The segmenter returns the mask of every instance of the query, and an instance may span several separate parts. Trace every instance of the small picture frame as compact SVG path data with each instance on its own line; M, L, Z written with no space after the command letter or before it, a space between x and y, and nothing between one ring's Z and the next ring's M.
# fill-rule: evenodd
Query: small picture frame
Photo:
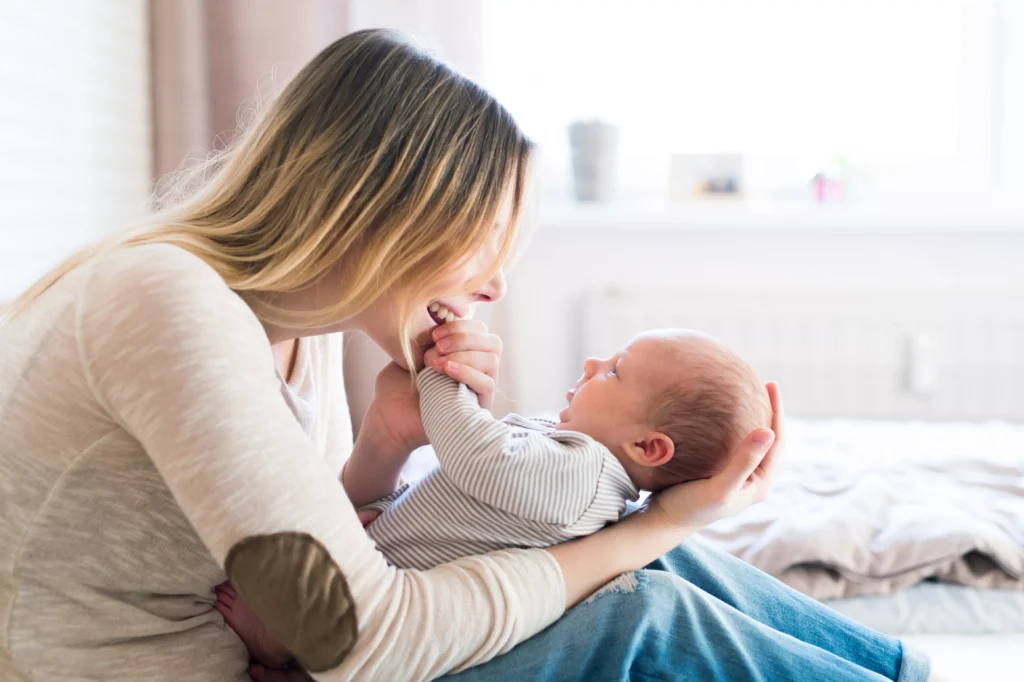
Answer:
M671 202L679 202L716 197L735 198L741 196L743 187L743 157L739 154L672 154L669 189Z

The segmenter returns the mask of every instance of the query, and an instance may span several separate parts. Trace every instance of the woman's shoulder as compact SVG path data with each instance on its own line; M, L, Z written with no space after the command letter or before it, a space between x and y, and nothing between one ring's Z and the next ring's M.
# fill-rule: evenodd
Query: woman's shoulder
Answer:
M162 326L179 323L194 326L231 324L262 333L262 328L252 310L225 282L214 268L198 257L182 248L169 244L146 244L120 247L92 259L87 265L86 281L81 289L81 303L83 315L110 321L131 317L134 325L149 320Z
M122 284L134 284L145 291L157 285L161 288L192 288L201 286L227 289L225 282L212 267L199 257L180 247L164 243L121 246L96 257L88 263L92 277L104 280L116 280Z

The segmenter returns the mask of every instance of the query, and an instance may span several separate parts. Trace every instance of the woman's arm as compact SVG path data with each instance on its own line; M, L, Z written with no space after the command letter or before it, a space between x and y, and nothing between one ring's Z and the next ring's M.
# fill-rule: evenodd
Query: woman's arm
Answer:
M77 303L77 335L83 364L96 397L112 421L139 440L194 529L248 604L313 673L322 679L428 679L459 666L489 660L551 623L564 610L564 588L557 563L543 550L502 552L485 557L471 557L421 573L390 568L367 538L343 490L283 401L265 333L247 306L203 262L173 247L132 247L96 263Z
M409 373L392 362L378 374L375 383L374 397L364 418L351 456L344 466L341 477L343 485L353 505L358 508L390 494L397 488L402 470L413 450L427 443L420 417L418 396L411 390Z
M421 417L419 396L411 390L411 377L408 371L392 363L379 373L375 382L374 397L363 421L355 447L342 475L343 484L357 508L390 494L397 486L401 471L412 451L428 443ZM432 329L431 340L439 342L425 353L424 363L466 385L476 394L479 405L487 409L493 402L502 345L498 336L489 333L484 323L469 319L444 324ZM440 354L441 345L447 350L445 355Z
M712 479L684 484L667 489L652 499L650 504L617 524L590 536L547 549L557 560L566 584L566 607L573 605L619 574L645 565L676 545L685 537L704 525L766 497L776 470L775 459L784 443L784 412L777 386L771 382L767 387L773 410L772 432L761 429L751 433L733 452L731 464L726 471ZM309 679L303 672L275 670L256 665L250 672L255 682L302 682Z
M613 576L623 552L602 535L554 550L512 550L463 559L423 572L390 568L365 534L348 499L329 467L319 457L282 398L267 338L252 312L202 261L172 246L146 246L124 249L94 264L77 302L76 329L82 363L97 400L113 423L139 440L193 528L251 608L318 679L430 679L457 668L480 663L506 651L554 621L564 609ZM666 495L665 503L650 507L658 525L624 524L634 535L611 529L644 550L627 568L639 567L657 548L635 535L654 531L659 544L683 535L700 509L678 513L690 503L725 511L722 495L737 503L732 477L687 484L693 494Z
M747 436L735 449L725 470L712 478L673 486L653 496L645 507L616 524L593 535L556 546L548 549L559 563L565 581L567 607L581 600L618 574L644 566L679 544L684 539L704 526L736 513L766 498L776 471L776 456L783 446L785 421L783 404L776 384L766 385L773 410L772 429L757 429Z

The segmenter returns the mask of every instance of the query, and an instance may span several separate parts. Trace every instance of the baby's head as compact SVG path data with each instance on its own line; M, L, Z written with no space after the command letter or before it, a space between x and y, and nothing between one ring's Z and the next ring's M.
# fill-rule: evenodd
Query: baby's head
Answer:
M642 489L656 491L673 484L710 477L722 471L730 453L746 435L758 427L770 427L771 410L766 389L753 368L714 338L689 330L656 330L639 335L612 358L586 360L583 376L566 396L570 404L559 414L559 428L583 432L609 448L625 468L636 485Z

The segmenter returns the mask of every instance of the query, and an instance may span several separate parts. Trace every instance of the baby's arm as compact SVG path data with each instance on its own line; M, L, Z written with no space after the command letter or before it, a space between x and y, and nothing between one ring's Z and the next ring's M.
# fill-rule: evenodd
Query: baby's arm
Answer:
M358 508L358 512L361 514L365 512L374 512L373 518L385 512L391 505L396 500L404 494L409 487L408 483L402 485L397 489L388 495L367 504L363 505Z
M442 472L464 491L481 501L521 517L548 523L570 525L579 519L593 499L604 462L604 448L582 435L558 441L544 434L517 429L494 418L488 410L480 408L471 389L427 367L417 377L423 423L428 437L436 452Z

